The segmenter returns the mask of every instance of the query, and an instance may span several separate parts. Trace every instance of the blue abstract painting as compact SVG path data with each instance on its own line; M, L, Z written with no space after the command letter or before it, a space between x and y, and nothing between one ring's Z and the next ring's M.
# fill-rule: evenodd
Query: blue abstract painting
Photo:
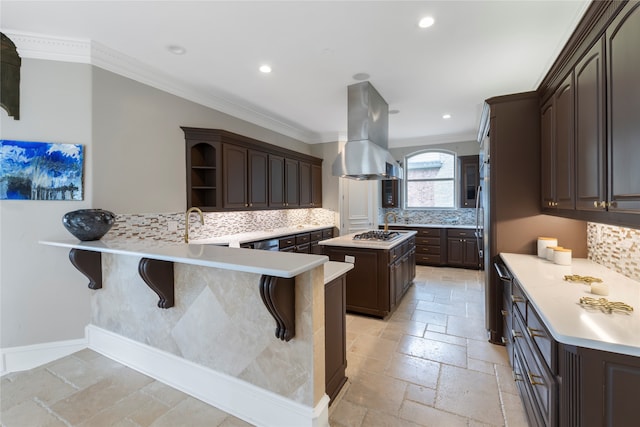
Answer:
M4 140L0 140L0 199L29 200L69 200L74 201L83 200L83 146L79 144L68 144Z

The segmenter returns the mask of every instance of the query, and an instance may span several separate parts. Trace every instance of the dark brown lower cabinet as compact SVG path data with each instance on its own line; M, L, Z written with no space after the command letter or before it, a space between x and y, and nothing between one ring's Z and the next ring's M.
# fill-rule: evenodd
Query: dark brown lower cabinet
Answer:
M332 402L341 389L347 379L345 372L347 364L346 353L346 276L344 275L326 284L325 285L325 390L331 401Z
M365 314L383 318L393 311L413 281L415 274L415 239L413 237L389 250L330 246L325 246L325 254L333 261L345 262L345 259L353 258L354 268L347 273L346 310L350 312Z
M615 426L639 426L638 411L640 404L640 358L621 354L561 344L559 350L559 375L562 380L560 399L560 426L582 426L586 427Z
M640 425L637 412L640 405L640 357L575 346L556 341L551 335L538 313L526 296L517 279L503 266L508 272L504 276L512 279L503 281L505 293L503 310L505 335L503 341L506 345L513 371L513 377L520 393L530 426L559 427L571 426L590 427L628 427Z

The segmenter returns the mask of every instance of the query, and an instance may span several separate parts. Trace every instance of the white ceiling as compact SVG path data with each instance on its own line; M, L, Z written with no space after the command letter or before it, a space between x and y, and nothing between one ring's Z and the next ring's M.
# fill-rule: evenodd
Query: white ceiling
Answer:
M389 118L390 147L475 140L483 100L494 96L536 89L588 6L586 0L524 1L241 1L0 1L0 27L4 32L83 40L126 58L129 69L149 70L176 89L197 101L311 143L344 140L347 128L347 86L357 82L352 76L357 73L369 73L369 80L393 109L401 111ZM429 29L418 28L417 21L426 14L435 17L435 24ZM181 45L187 50L183 56L169 53L168 45ZM257 68L267 62L274 71L262 75ZM453 116L447 121L441 117L447 112Z

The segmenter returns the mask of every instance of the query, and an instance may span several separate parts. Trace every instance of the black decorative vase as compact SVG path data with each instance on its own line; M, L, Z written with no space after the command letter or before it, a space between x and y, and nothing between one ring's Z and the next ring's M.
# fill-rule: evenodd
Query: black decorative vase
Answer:
M115 214L109 211L98 209L82 209L70 212L64 215L62 219L63 224L68 231L81 241L87 241L98 240L107 233L115 222Z

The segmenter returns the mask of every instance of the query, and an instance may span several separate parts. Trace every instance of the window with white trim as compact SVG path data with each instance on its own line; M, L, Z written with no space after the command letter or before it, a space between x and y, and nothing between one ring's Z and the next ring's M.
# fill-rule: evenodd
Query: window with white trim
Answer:
M455 190L456 186L455 171L455 154L447 151L429 150L411 154L405 158L405 208L455 208Z

